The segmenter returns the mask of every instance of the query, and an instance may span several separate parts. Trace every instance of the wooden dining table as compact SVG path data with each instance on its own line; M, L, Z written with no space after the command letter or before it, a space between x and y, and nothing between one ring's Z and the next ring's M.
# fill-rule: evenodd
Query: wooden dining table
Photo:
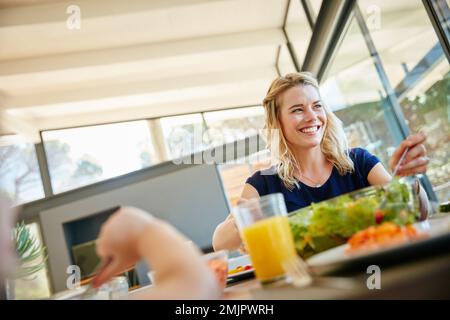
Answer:
M314 300L367 299L450 299L450 251L422 259L419 257L415 260L392 266L381 271L381 289L368 289L367 282L371 274L363 273L356 273L343 276L325 276L315 278L312 284L304 287L296 287L283 281L269 286L262 286L256 278L247 279L225 286L223 300ZM136 293L149 287L149 286L130 292L130 299Z
M316 300L329 299L333 300L340 299L450 299L450 234L446 234L445 238L438 243L439 248L429 245L425 250L410 252L408 259L396 259L395 263L381 264L380 273L380 288L372 288L368 283L372 274L367 271L367 267L349 271L320 275L312 275L313 279L312 283L306 286L297 287L285 281L280 281L274 284L262 286L256 278L249 278L231 283L226 286L222 298L226 300ZM130 292L130 298L136 293L147 288L145 287Z
M358 273L341 276L331 276L317 277L310 286L296 287L285 282L281 282L271 286L262 286L257 279L250 279L229 285L225 289L223 298L227 300L269 300L334 299L444 299L450 298L450 252L422 259L418 258L413 261L391 266L381 272L381 289L369 289L367 282L371 274L363 273Z
M408 254L398 255L403 252L394 251L390 255L397 255L396 259L386 255L379 260L374 260L380 262L380 288L374 288L370 285L371 275L365 264L356 268L320 274L312 274L313 280L310 285L298 287L283 281L267 286L263 286L254 278L228 284L224 292L224 299L233 300L244 300L263 299L274 300L281 299L285 300L296 299L369 299L373 298L390 299L419 299L450 298L450 233L444 233L442 237L436 238L425 246L415 246L409 249ZM449 215L445 214L440 216L436 216L428 221L441 225L449 225Z

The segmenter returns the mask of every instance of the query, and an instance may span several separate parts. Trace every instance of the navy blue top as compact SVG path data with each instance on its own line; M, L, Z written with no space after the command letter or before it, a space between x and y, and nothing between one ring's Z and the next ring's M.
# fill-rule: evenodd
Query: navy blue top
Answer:
M350 192L370 186L367 177L370 171L380 160L366 150L361 148L353 148L349 153L350 158L354 161L354 173L341 176L334 166L332 172L328 180L320 187L310 187L299 181L295 187L291 191L285 187L282 181L274 169L274 167L264 170L255 172L246 182L254 187L258 192L260 196L275 193L283 193L288 212L294 211L314 203L319 202L346 193Z

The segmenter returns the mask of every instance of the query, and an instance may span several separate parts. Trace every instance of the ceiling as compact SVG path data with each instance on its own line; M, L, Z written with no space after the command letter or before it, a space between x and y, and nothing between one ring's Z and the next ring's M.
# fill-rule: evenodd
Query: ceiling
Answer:
M76 2L80 10L80 29L69 29L66 22L74 13L66 10L74 1L0 0L0 101L5 116L27 125L27 129L35 131L161 116L232 107L260 104L270 82L276 75L275 65L278 47L286 42L282 27L288 0L127 0L81 0ZM306 25L306 21L295 21L300 25ZM12 129L5 126L3 132Z
M283 74L294 70L282 28L289 0L80 0L76 2L80 10L80 29L68 29L67 20L74 14L66 11L73 1L0 0L0 120L3 124L0 135L20 130L38 138L38 131L189 113L260 104L272 79L277 75L276 62L278 58L278 70ZM421 3L408 0L376 0L381 19L379 28L369 29L389 78L394 87L403 80L405 73L404 67L413 68L438 40ZM328 73L329 83L333 80L345 96L342 105L378 100L383 89L377 75L369 52L359 29L353 22L339 48ZM301 65L311 37L311 31L299 1L290 1L286 30ZM359 5L368 24L374 4L370 0L359 0ZM339 101L331 89L325 92L330 101ZM313 0L314 10L318 11L321 0Z

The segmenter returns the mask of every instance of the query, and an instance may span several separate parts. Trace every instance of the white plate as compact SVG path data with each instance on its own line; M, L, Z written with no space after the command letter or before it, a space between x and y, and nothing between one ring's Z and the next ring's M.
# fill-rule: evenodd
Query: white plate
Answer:
M376 261L383 262L387 260L394 260L394 256L400 260L406 256L410 256L415 249L424 251L428 245L430 247L438 245L442 245L442 241L448 242L450 231L450 217L440 218L413 224L419 234L428 234L427 238L415 240L407 243L391 246L377 250L348 255L345 252L349 245L345 244L328 250L310 257L306 262L311 268L319 273L326 273L334 270L346 265L350 265L357 262L361 264Z
M341 262L346 260L350 260L352 258L345 254L346 249L348 248L348 244L344 244L344 245L339 246L325 251L317 254L311 257L306 261L309 266L313 267L330 264L332 263Z

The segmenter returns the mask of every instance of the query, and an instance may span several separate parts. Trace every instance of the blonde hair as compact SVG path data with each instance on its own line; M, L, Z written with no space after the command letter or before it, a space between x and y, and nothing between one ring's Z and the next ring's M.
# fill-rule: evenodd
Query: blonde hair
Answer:
M267 134L267 142L272 154L277 154L279 163L277 167L277 172L286 187L290 190L292 190L296 182L294 175L295 169L298 164L288 144L283 132L280 121L280 109L279 98L285 91L293 87L311 85L319 91L319 86L317 81L310 72L300 72L298 73L292 73L276 78L272 83L263 101L266 116L265 119L265 127ZM353 172L355 167L349 156L348 143L343 128L342 121L322 103L327 119L327 123L322 140L320 144L321 150L329 161L336 167L340 175ZM278 132L278 139L273 133Z

